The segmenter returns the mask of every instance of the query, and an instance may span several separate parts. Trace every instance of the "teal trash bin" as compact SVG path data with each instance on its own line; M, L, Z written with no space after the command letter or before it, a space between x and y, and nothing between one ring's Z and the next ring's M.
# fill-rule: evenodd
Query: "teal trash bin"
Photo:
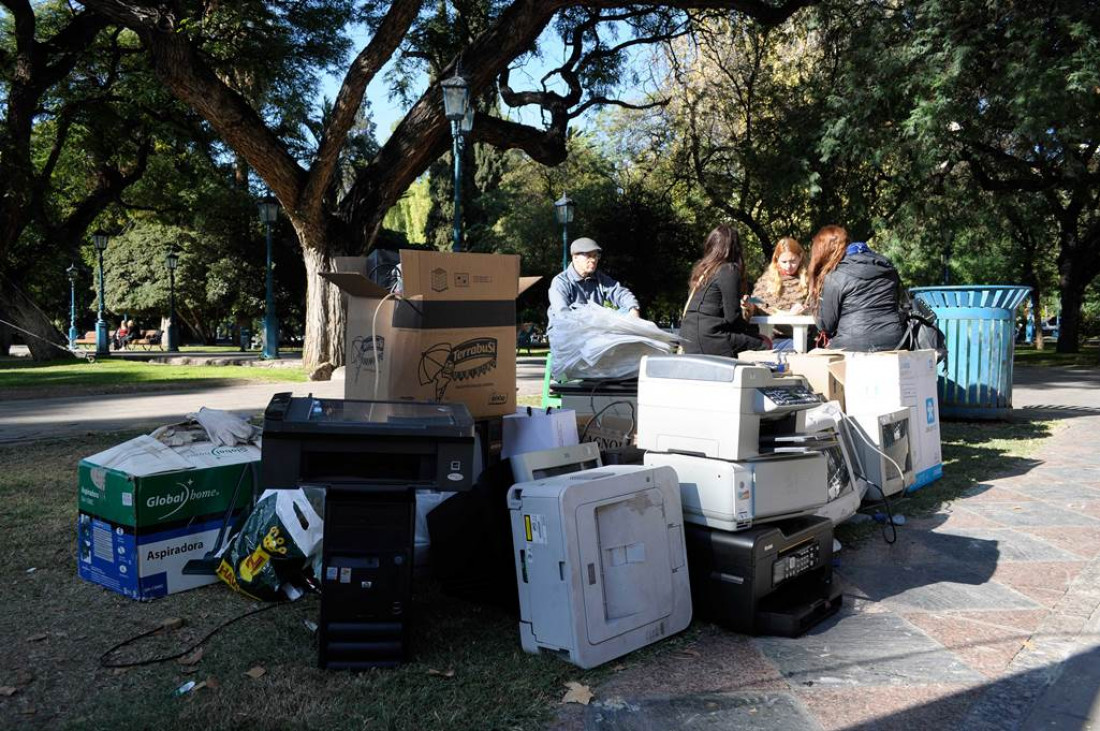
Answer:
M1005 419L1011 411L1015 325L1015 310L1030 292L1030 287L1013 285L974 285L976 286L922 287L910 289L911 293L930 307L938 317L938 325L945 335L948 354L946 362L940 365L938 387L941 415L946 418L985 419Z

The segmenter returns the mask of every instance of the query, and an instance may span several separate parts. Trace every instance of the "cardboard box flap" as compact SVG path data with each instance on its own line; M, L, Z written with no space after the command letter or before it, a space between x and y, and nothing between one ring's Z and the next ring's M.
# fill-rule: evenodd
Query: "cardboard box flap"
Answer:
M320 276L333 283L344 292L352 296L379 299L389 294L388 290L372 281L362 274L357 272L319 272Z
M525 277L520 277L519 282L519 286L517 295L522 294L541 279L541 276L529 276Z
M177 447L171 447L147 435L142 435L86 458L84 462L94 466L126 473L132 477L146 477L163 473L250 462L260 460L260 449L254 445L219 446L207 441L193 443Z

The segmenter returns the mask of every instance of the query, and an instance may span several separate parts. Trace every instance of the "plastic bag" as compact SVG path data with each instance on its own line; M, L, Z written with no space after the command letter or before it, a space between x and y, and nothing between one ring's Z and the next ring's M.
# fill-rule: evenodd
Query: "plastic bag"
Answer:
M612 309L589 303L554 314L551 319L549 331L553 378L560 380L575 378L625 378L637 376L642 356L673 353L677 337L662 330L653 322L620 314Z
M202 407L197 413L188 415L190 419L197 421L205 430L213 443L223 446L233 446L239 443L250 443L256 435L256 431L247 421L227 411Z
M241 529L228 543L217 569L217 576L234 590L255 599L273 601L286 597L294 598L302 592L294 584L304 583L306 571L320 550L324 523L301 489L266 490L245 521Z

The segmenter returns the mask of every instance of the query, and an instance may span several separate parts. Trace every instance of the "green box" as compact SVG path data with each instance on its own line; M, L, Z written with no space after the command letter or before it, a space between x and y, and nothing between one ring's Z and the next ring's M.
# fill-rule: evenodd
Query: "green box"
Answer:
M78 468L78 576L136 599L150 599L215 582L216 576L183 574L184 565L214 549L220 529L225 528L225 537L252 503L261 453L257 446L217 446L210 442L198 442L180 447L170 447L144 435L81 461ZM234 505L227 525L226 517L231 501Z

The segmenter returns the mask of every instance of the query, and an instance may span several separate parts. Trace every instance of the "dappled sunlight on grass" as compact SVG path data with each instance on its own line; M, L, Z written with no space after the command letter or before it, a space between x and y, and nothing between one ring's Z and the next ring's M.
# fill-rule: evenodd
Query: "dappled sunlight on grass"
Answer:
M0 389L31 389L73 386L97 386L187 381L209 379L236 379L265 382L280 381L306 381L305 374L298 369L233 366L176 366L134 361L104 359L91 363L81 360L75 361L40 363L32 361L11 361L0 363Z

